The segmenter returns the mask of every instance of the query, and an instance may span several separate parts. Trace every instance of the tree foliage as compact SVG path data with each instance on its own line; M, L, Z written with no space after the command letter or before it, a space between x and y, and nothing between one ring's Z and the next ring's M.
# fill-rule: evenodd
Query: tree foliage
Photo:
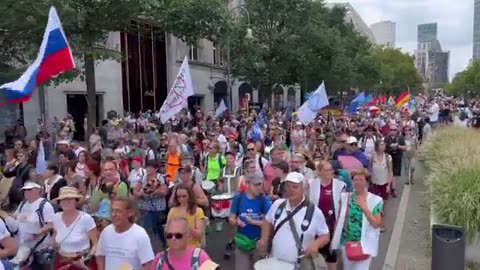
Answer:
M403 91L408 87L413 92L420 92L422 88L422 80L415 67L413 58L409 55L402 52L398 49L384 48L378 47L373 49L373 56L375 60L380 66L380 78L379 82L375 88L380 92L388 92L392 94L398 94Z
M231 45L233 73L239 78L250 83L258 89L262 89L263 95L268 95L275 84L288 85L299 83L306 90L312 90L324 79L329 90L349 89L351 87L369 87L375 85L379 73L370 52L371 44L362 36L354 30L352 25L346 24L344 20L345 12L342 8L327 9L322 1L294 0L250 0L246 6L250 14L251 26L255 39L249 40L244 38L247 21L246 16L231 29Z
M473 95L477 96L480 95L480 61L475 61L470 65L463 71L456 74L451 83L447 84L445 87L446 93L457 96L464 95L473 96Z
M164 31L171 33L185 41L195 40L199 38L209 38L220 35L227 19L222 0L185 0L181 1L173 0L47 0L43 1L27 0L3 0L0 9L3 15L0 21L0 28L2 32L0 36L0 72L10 70L14 67L28 62L38 50L38 45L41 41L50 6L55 6L62 21L63 26L75 56L83 61L80 72L70 74L70 79L79 74L84 74L86 83L89 106L88 113L88 131L91 132L96 121L96 110L95 61L107 58L119 58L118 54L104 48L100 45L111 31L128 31L132 21L144 21L159 27Z

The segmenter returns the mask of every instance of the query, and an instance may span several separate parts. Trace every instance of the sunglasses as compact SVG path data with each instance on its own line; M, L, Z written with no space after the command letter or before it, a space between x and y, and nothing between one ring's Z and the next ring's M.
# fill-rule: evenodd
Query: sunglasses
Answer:
M257 183L253 184L254 186L258 187L262 186L263 183Z
M255 149L253 148L249 148L248 151L255 151Z
M177 239L178 240L182 239L183 238L185 234L183 233L166 233L166 239L170 239L169 240L173 238Z

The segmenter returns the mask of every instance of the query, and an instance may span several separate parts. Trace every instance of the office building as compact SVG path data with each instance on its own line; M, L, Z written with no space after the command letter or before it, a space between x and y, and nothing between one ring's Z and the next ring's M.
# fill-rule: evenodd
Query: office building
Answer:
M395 48L396 46L396 23L391 21L383 21L371 25L370 27L374 35L376 42L376 44L389 48Z
M417 39L418 43L426 42L439 39L437 37L437 23L428 23L426 24L422 24L418 25Z
M447 83L449 79L448 75L449 67L450 51L442 51L442 47L437 37L437 23L431 23L425 24L418 25L418 32L417 49L415 52L415 65L419 73L424 79L428 86L435 87Z
M475 61L479 59L480 59L480 0L475 0L474 3L474 16L473 37L473 55L472 60Z
M354 27L359 33L367 38L371 43L376 44L376 40L374 34L372 30L365 22L360 15L353 7L350 3L327 3L326 6L330 8L339 7L341 7L345 9L345 16L344 20L348 23L351 23Z

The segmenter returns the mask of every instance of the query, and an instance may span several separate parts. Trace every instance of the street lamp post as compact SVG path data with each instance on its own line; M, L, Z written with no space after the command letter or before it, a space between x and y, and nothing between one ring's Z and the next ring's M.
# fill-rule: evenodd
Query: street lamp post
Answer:
M231 33L229 32L227 36L227 91L229 95L229 101L232 112L233 112L233 95L231 77L231 56L230 37ZM247 27L246 32L245 39L253 39L253 32L251 28L250 27L250 15L247 9L243 6L238 6L233 8L228 12L232 15L234 11L238 9L242 11L246 14L247 18Z

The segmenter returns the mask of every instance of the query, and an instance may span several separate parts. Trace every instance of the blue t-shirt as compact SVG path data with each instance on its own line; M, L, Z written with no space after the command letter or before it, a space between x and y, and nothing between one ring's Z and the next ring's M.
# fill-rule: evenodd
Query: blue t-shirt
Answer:
M110 220L111 219L110 206L110 200L109 198L105 198L100 201L100 202L97 210L95 214L95 218L96 217L102 218Z
M241 192L236 194L233 199L231 206L230 213L237 215L237 213L241 221L245 222L246 226L242 228L238 226L237 231L251 239L259 239L261 235L261 227L254 225L248 223L245 217L248 216L255 220L260 220L265 217L267 213L271 206L271 202L266 196L262 195L258 196L252 200L248 198L245 192ZM240 195L242 197L240 200Z

